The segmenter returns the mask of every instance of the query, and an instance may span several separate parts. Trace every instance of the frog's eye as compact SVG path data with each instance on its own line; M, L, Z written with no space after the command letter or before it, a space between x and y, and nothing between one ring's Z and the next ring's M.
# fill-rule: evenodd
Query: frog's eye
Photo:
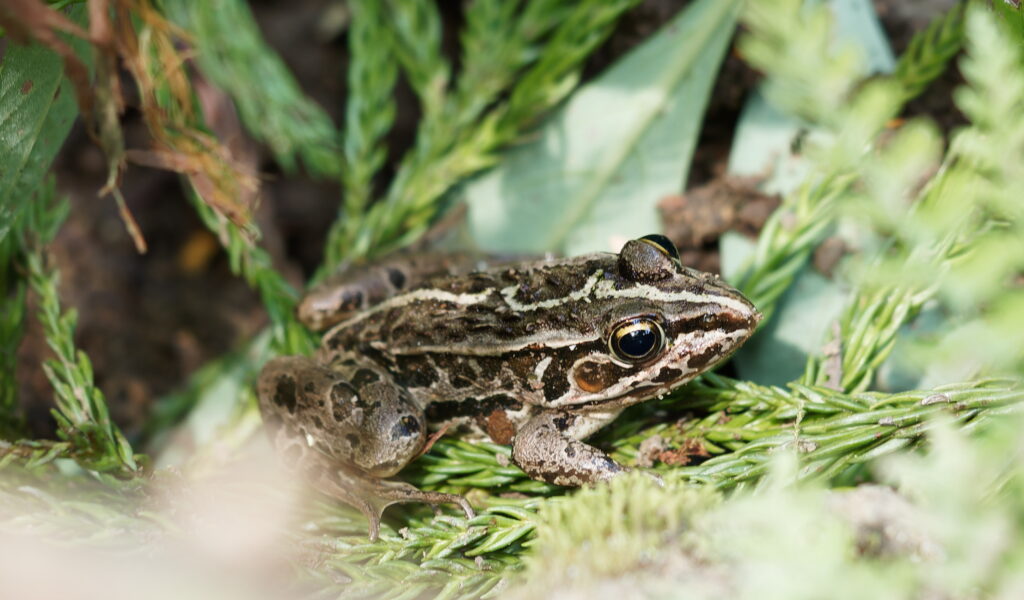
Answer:
M638 239L643 242L648 244L654 247L667 256L677 261L681 260L677 247L666 236L658 234L649 234Z
M609 348L615 357L626 362L641 362L657 354L664 346L664 333L660 325L655 321L649 318L633 318L616 325L609 338Z

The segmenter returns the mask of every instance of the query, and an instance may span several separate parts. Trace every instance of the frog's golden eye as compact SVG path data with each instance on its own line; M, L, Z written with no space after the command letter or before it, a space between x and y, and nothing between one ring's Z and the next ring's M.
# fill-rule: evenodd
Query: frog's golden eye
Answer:
M655 320L648 318L633 318L618 324L613 330L609 338L609 347L613 355L622 361L634 363L643 361L656 355L664 346L665 338L663 329Z
M651 234L638 239L654 247L667 256L677 261L681 260L677 247L666 236L658 234Z

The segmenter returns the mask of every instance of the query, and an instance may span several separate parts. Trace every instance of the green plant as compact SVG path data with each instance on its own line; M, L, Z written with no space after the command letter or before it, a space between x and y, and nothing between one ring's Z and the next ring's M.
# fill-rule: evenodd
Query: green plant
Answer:
M983 9L956 7L915 38L892 76L870 77L857 45L838 41L828 8L789 0L746 4L740 54L766 75L765 95L779 108L806 120L808 176L769 220L736 283L770 319L820 241L837 231L848 232L854 252L837 273L852 291L834 329L833 350L809 357L803 378L781 387L710 374L660 401L634 407L597 439L624 463L654 462L666 486L638 474L574 494L531 480L508 461L508 447L444 438L402 475L422 487L466 493L480 510L474 520L413 506L390 511L379 540L368 543L362 518L346 507L321 501L303 506L287 524L287 546L305 549L295 578L316 596L491 597L517 583L521 595L550 592L553 585L593 591L595 582L653 593L686 590L696 597L838 597L865 590L891 597L937 593L1014 597L1024 556L1024 489L1018 417L1022 403L1021 209L1024 85L1024 59L1007 31ZM466 8L459 76L442 50L439 9L431 2L351 2L349 91L342 130L302 94L281 61L262 40L245 3L235 0L206 4L164 0L155 14L147 2L123 4L145 17L127 21L138 40L174 40L163 14L187 32L199 69L233 99L249 132L268 146L281 166L336 182L345 195L317 279L341 263L403 246L422 234L468 177L502 161L502 150L522 138L577 85L585 59L633 2L475 1ZM291 314L298 295L272 266L254 225L225 212L190 172L194 209L227 250L232 269L259 291L272 325L252 348L209 365L153 419L146 438L155 439L210 402L227 402L232 416L190 457L181 478L159 468L152 476L108 415L87 356L73 346L74 312L61 310L45 249L66 214L46 171L75 111L62 87L60 60L48 49L11 46L0 65L0 109L12 109L2 128L31 122L35 134L0 149L3 165L16 165L0 178L0 281L4 282L0 331L0 488L3 528L62 533L69 544L97 543L115 530L138 532L121 550L154 538L189 539L177 505L152 504L165 488L191 490L222 472L242 469L259 422L250 383L268 352L307 353L317 342ZM964 566L944 572L944 561L904 551L876 561L852 524L826 508L834 488L868 480L897 484L916 501L927 537ZM208 127L182 71L167 71L175 45L139 46L133 70L155 129L171 124L191 134L156 136L174 150L198 158L213 178L230 162L206 136ZM29 287L38 298L40 319L55 356L45 367L55 393L61 440L22 440L11 375ZM970 122L944 147L936 129L920 119L893 126L905 102L935 78L966 39L965 85L956 98ZM383 140L394 120L394 87L400 74L415 92L423 110L415 143L385 187L378 176L389 155ZM931 368L961 368L958 380L917 390L879 390L877 375L899 349ZM264 481L229 502L231 509L282 491ZM914 318L928 307L940 314L940 326L924 334L913 332ZM676 90L688 64L681 59L667 70L660 91ZM732 4L711 11L724 41L732 26ZM17 105L10 99L31 70L30 101ZM648 126L628 129L632 144L647 134ZM986 562L966 560L987 546ZM822 576L792 578L797 570Z

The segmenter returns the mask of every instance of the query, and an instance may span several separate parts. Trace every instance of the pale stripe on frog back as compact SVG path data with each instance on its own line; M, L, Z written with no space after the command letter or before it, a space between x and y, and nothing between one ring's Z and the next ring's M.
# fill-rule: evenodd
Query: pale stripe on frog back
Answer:
M639 298L662 302L689 302L697 304L713 304L725 306L741 314L749 311L749 304L724 294L699 294L685 290L669 291L661 290L651 285L638 284L633 287L621 289L616 289L613 281L602 281L598 284L595 297L599 299L616 298Z

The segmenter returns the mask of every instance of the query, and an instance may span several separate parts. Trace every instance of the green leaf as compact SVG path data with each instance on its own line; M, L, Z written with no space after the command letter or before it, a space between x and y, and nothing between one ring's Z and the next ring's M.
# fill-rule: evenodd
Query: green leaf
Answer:
M655 205L663 196L679 192L683 187L710 90L734 28L737 1L703 0L692 4L658 33L575 94L565 107L543 125L535 140L510 152L499 167L469 185L466 191L471 232L480 246L493 251L564 251L568 253L616 249L626 238L660 230Z
M929 84L944 72L950 60L962 47L965 3L957 3L945 13L933 19L926 29L916 33L899 59L894 71L894 77L904 86L906 99L913 98L921 94Z
M70 84L63 79L61 59L52 51L39 45L23 46L10 44L7 48L0 63L0 242L4 239L27 207L48 170L57 152L63 143L77 114L77 108Z

